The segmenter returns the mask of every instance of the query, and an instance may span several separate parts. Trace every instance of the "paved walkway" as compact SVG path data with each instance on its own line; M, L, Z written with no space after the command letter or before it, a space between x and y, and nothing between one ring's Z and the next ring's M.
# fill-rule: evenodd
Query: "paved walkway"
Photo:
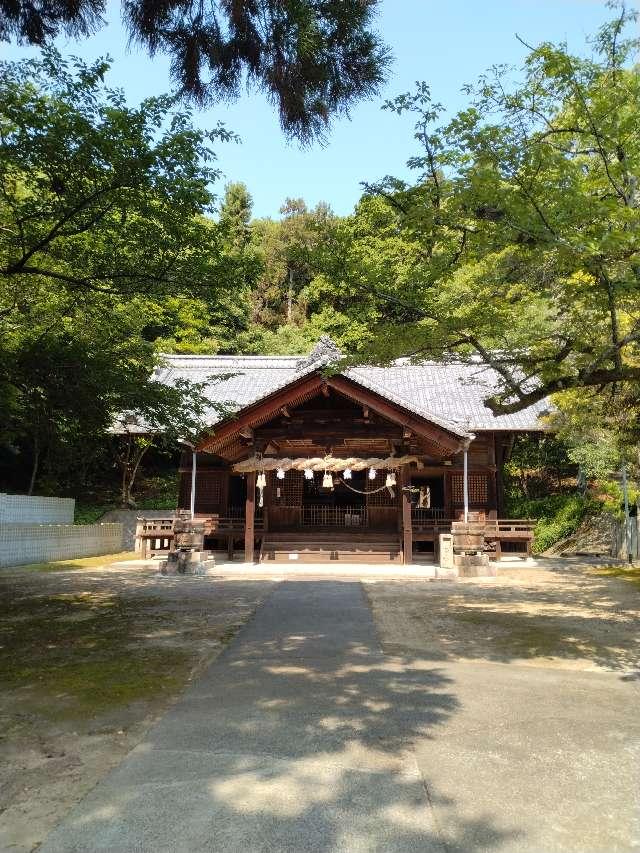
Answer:
M398 653L383 655L360 583L298 580L278 585L252 622L113 773L100 783L47 839L40 853L206 851L347 851L351 853L378 851L628 851L640 849L640 835L635 827L639 730L633 684L613 674L553 672L493 664L445 664Z

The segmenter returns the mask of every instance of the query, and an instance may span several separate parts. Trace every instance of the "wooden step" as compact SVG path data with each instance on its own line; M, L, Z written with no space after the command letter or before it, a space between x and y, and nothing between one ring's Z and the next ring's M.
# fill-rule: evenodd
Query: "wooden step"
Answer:
M260 553L260 562L293 562L316 563L332 562L367 563L402 563L402 553L399 538L388 534L377 535L373 537L335 536L328 536L315 534L303 535L287 534L275 535L270 533L263 541Z
M260 557L260 562L291 563L327 563L332 562L376 564L385 563L402 563L402 555L400 551L371 552L365 553L323 550L311 551L297 551L291 550L283 551L262 549Z
M368 542L381 541L396 541L399 535L392 531L372 532L355 528L352 530L346 531L343 529L336 531L326 531L322 530L308 531L270 531L264 536L271 541L294 540L298 541L317 540L326 541L351 541L355 538Z

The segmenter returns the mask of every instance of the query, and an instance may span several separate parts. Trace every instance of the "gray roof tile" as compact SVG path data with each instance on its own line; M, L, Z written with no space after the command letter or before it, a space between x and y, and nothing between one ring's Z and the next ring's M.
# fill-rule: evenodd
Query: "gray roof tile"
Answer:
M495 416L482 402L498 384L497 374L483 365L451 361L446 362L400 363L384 367L371 366L350 368L344 371L345 376L413 412L458 434L486 430L538 430L543 427L537 418L551 408L546 400L515 414ZM162 356L163 363L154 374L155 379L167 383L179 377L196 382L211 381L205 395L213 402L240 409L258 401L322 366L317 360L298 356L218 356L166 354ZM213 407L208 411L208 420L211 426L221 418Z

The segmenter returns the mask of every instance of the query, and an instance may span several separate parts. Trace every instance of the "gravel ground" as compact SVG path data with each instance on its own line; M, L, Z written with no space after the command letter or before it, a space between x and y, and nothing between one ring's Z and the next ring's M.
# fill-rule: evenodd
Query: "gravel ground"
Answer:
M32 851L66 812L136 745L147 730L201 670L220 653L274 586L267 581L224 580L214 578L161 578L143 567L124 570L96 567L71 571L53 571L45 566L36 571L26 569L4 570L0 576L0 748L0 851Z
M433 660L477 660L585 670L632 671L638 667L640 647L637 625L640 614L640 573L619 566L607 567L577 562L556 560L533 567L500 568L496 578L462 580L455 583L380 582L367 584L366 588L382 641L387 646L415 650Z

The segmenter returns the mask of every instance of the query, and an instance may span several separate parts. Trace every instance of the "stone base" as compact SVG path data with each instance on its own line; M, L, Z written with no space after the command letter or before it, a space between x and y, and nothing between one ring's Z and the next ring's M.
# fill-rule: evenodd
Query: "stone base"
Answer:
M180 560L177 553L170 554L168 558L160 563L159 570L162 575L169 576L202 576L207 574L211 570L215 568L215 558L208 552L192 552L187 560Z
M480 554L454 554L454 566L458 569L459 577L492 577L497 576L497 568L495 564L490 564L489 555L485 553Z
M454 580L458 578L459 572L457 568L446 567L440 566L435 566L435 577L442 580Z

